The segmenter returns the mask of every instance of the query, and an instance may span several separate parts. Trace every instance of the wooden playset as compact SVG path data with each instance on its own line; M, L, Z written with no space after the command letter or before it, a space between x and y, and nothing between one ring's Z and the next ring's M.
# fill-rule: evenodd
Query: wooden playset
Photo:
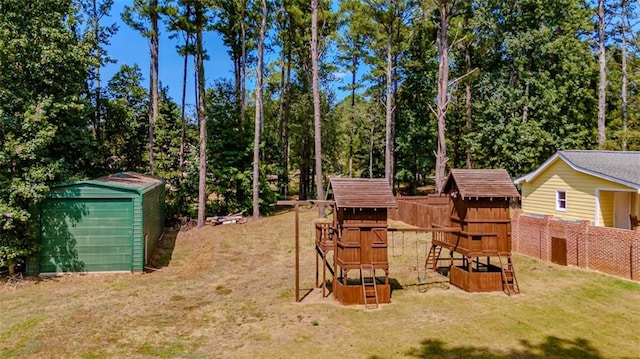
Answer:
M520 293L511 257L511 228L510 207L511 199L520 197L505 169L474 170L452 169L443 190L450 198L450 227L457 228L457 231L434 237L428 258L428 264L435 270L441 269L442 260L448 263L450 283L470 292L505 291L508 295ZM451 254L449 259L439 257L443 248L448 249ZM493 264L490 258L494 258Z
M510 209L511 199L520 197L506 170L471 170L453 169L446 181L443 192L448 197L449 215L439 223L432 223L425 227L402 228L416 232L432 232L431 245L425 263L425 267L449 276L450 283L468 292L503 291L509 295L520 293L511 256L511 226ZM322 218L315 221L316 277L316 287L322 287L322 296L326 296L328 284L334 296L339 302L346 305L359 304L369 308L377 308L380 303L390 303L391 287L389 283L388 233L399 228L388 228L388 210L398 206L389 184L385 179L373 179L331 178L329 185L330 200L304 202L321 203L332 207L332 218ZM296 301L299 301L299 284L298 217L296 214ZM284 201L279 204L295 205L297 214L299 201ZM327 281L327 270L332 276L332 281ZM448 259L443 254L443 249L447 249Z
M391 292L389 282L389 272L387 230L387 209L395 207L396 202L388 182L384 179L357 179L331 178L330 183L330 192L333 196L334 203L332 227L328 232L333 234L334 261L333 266L334 279L332 287L335 298L344 304L363 304L370 307L377 307L378 303L389 303ZM321 240L316 246L327 248ZM322 259L326 262L326 256ZM379 279L378 274L383 275Z

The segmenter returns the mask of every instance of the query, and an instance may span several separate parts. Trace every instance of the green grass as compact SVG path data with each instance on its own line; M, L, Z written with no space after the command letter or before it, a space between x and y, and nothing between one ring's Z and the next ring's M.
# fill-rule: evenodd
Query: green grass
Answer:
M572 267L560 267L517 254L514 259L522 295L510 297L502 293L470 294L454 288L417 286L416 263L424 263L426 241L424 236L396 236L389 253L391 277L402 287L393 291L391 303L371 312L357 307L346 307L310 296L304 303L294 303L293 212L288 212L247 224L210 227L178 234L174 244L162 247L161 270L143 274L89 275L27 281L14 290L0 285L0 358L40 357L45 358L325 358L330 357L353 358L631 358L640 356L640 310L640 284ZM306 290L315 284L315 263L311 223L316 212L312 209L301 215L300 232L301 254L301 287Z

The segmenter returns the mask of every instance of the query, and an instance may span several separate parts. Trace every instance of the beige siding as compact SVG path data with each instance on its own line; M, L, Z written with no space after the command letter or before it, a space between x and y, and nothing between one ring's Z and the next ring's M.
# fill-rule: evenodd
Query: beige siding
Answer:
M613 222L613 193L606 190L617 189L628 191L630 188L622 185L583 173L574 170L562 160L558 159L530 183L526 182L522 184L522 210L527 213L551 215L568 220L588 220L595 224L596 204L596 194L600 189L600 215L597 222L600 226L605 225L610 226ZM567 203L567 211L556 211L556 190L566 190Z
M614 192L610 191L601 191L599 196L600 200L600 215L598 219L598 223L600 226L613 227L614 223L614 218L613 220L614 212Z

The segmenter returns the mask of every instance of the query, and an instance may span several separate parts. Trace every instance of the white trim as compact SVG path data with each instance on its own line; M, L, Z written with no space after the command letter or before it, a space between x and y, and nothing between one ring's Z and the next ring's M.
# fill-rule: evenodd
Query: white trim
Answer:
M621 192L628 192L635 193L637 192L633 189L627 189L608 187L597 187L596 190L599 191L599 190L602 191Z
M616 227L616 222L618 218L617 208L618 210L618 208L616 200L616 193L627 193L627 203L626 208L624 212L624 220L625 224L623 229L631 229L630 219L631 211L631 196L628 194L632 193L628 191L616 191L618 192L614 192L614 196L613 219L614 220L613 227L615 228L619 228L621 227Z
M599 216L601 212L600 209L600 191L619 192L623 192L636 193L636 191L632 189L608 188L610 187L597 187L595 190L595 217L594 224L595 226L599 226Z
M568 200L567 197L567 190L561 189L556 189L555 192L556 211L563 212L567 212L567 204ZM560 206L560 193L564 193L564 200L563 198L564 204L564 208Z
M548 168L559 156L559 152L556 152L553 156L546 161L540 166L535 170L526 175L515 180L514 181L515 184L520 184L524 182L530 182L534 179L542 172Z
M595 209L594 218L594 226L599 226L599 215L601 210L600 207L600 188L596 188L595 193L595 202L594 211Z

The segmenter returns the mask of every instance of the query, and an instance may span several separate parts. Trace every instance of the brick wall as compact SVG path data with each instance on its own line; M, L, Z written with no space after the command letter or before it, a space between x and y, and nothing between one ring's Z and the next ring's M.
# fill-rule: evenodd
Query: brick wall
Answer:
M552 237L566 238L567 264L592 269L616 276L640 281L640 229L634 230L626 230L614 228L591 226L588 221L572 222L556 219L551 216L537 217L524 214L520 211L515 211L512 221L512 242L514 251L542 259L550 262L552 257L551 249Z

